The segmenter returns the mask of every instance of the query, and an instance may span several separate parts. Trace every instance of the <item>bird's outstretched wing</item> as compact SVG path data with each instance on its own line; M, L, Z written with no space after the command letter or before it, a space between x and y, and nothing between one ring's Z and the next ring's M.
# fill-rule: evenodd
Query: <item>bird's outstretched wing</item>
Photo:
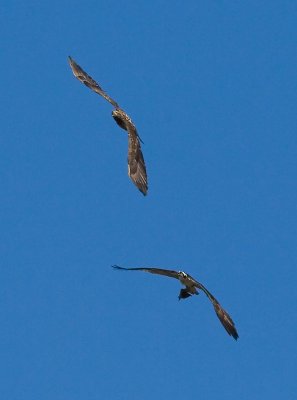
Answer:
M179 279L177 271L164 269L154 268L126 268L116 265L111 266L115 269L119 270L134 271L141 271L148 272L154 274L162 275L174 278Z
M140 140L135 129L131 126L128 126L128 174L131 179L142 193L146 196L148 188L148 183L145 163L141 149Z
M98 83L83 70L70 56L68 58L70 66L75 77L89 88L95 92L103 97L116 108L119 108L119 105L100 87Z
M239 336L234 323L232 319L229 314L225 311L215 297L200 283L193 278L191 277L193 280L196 287L197 288L203 291L210 300L212 303L215 311L220 321L229 335L232 336L236 341L239 337Z
M148 182L145 163L141 149L140 138L138 134L135 126L131 119L124 110L120 109L116 109L112 111L112 115L118 125L123 129L127 131L128 135L128 174L131 179L141 192L145 195L147 194L148 186Z

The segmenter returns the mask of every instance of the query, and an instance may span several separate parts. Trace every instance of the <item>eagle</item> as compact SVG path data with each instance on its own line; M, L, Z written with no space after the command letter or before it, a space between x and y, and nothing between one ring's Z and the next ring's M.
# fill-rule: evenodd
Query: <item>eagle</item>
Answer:
M112 116L118 125L123 129L127 131L128 137L128 175L136 186L142 193L144 195L146 195L148 190L148 182L145 163L141 149L141 140L137 132L136 127L128 115L99 85L95 80L91 77L69 56L68 58L70 66L75 77L93 91L106 99L115 108L112 112Z
M112 267L117 270L134 271L142 271L174 278L179 280L181 284L186 287L181 289L178 298L179 300L188 298L193 295L198 295L199 293L197 289L202 290L206 295L212 303L217 316L228 334L236 340L240 337L239 336L234 323L232 319L228 313L224 310L216 298L200 283L191 276L183 271L179 271L156 268L124 268L117 265L113 265Z

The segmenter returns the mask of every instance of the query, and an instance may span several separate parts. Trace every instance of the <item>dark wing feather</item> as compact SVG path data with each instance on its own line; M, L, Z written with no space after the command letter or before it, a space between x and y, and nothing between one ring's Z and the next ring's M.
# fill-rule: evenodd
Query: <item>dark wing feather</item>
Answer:
M86 73L69 55L69 63L75 77L92 90L103 97L116 108L119 108L119 105L105 92L104 91L95 80Z
M126 268L115 265L111 266L115 269L119 270L134 271L141 271L148 272L154 274L162 275L174 278L179 279L177 271L164 269L154 268L144 268L146 267L140 268Z
M127 131L128 135L128 174L131 179L141 192L145 195L147 194L148 186L146 169L144 160L143 155L141 150L140 139L137 132L136 128L131 119L124 110L119 108L112 111L112 115L118 125L123 129Z
M193 278L192 278L196 287L201 290L205 293L212 303L214 307L214 309L218 317L228 334L231 335L236 341L239 337L239 336L235 327L235 324L230 316L222 307L215 297L200 283Z
M141 149L140 140L135 128L135 127L130 124L129 123L127 127L128 133L128 174L129 176L141 192L146 196L148 188L148 183L145 163Z

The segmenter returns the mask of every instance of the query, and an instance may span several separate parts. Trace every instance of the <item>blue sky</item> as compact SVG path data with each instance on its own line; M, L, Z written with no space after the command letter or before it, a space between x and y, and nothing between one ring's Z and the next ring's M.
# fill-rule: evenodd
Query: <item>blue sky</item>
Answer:
M230 1L221 0L177 2L157 1L82 1L20 2L9 0L2 3L0 20L2 85L0 95L1 112L0 159L1 198L0 217L0 321L0 374L2 398L11 400L148 399L200 398L205 399L295 399L297 390L296 376L297 278L296 214L297 86L296 72L297 4L292 1ZM70 54L132 117L144 142L143 148L149 179L149 195L144 198L127 177L127 138L111 117L112 106L75 80L67 62ZM129 267L150 266L185 270L202 282L219 300L236 322L240 339L236 342L226 334L204 294L178 303L179 285L177 281L147 274L115 271L109 267L113 264Z

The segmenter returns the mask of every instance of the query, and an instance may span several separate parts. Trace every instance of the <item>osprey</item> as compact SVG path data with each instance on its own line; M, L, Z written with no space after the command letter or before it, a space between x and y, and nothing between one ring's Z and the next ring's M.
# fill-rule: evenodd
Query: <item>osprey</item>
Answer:
M142 271L166 276L178 279L185 288L181 288L178 298L181 299L185 299L193 295L198 295L199 293L197 289L199 289L203 291L212 303L215 311L220 321L229 335L233 337L236 341L239 337L235 325L232 319L228 313L223 309L215 297L200 283L188 274L182 271L177 271L164 269L154 268L125 268L114 265L112 267L119 270Z
M75 77L89 88L106 99L115 108L112 112L112 116L118 125L128 133L128 175L140 191L145 195L147 194L148 186L146 169L140 143L141 140L138 134L135 126L130 117L126 113L108 94L104 92L97 82L91 78L69 55L69 63Z

